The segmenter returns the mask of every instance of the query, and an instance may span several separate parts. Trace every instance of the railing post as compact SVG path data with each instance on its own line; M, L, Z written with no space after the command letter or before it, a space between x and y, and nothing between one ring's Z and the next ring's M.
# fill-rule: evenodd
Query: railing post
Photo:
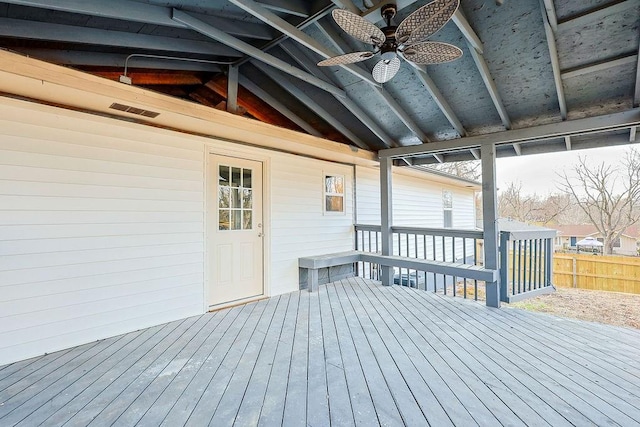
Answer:
M547 261L546 275L545 286L553 286L553 243L552 239L547 238L545 242L546 261Z
M385 157L380 160L380 179L381 201L381 221L382 255L392 255L393 247L393 235L391 227L393 223L392 214L392 158ZM387 266L382 266L382 274L381 281L384 286L389 286L393 284L394 268Z
M482 185L483 221L484 259L485 263L484 267L488 269L495 270L499 269L498 260L499 256L498 249L498 243L497 204L496 179L495 166L496 148L494 143L485 143L481 147ZM485 283L486 293L486 305L492 307L500 308L500 295L499 280L491 283Z
M501 231L500 234L500 244L499 248L500 258L500 299L504 302L508 302L508 274L509 252L509 244L510 232Z

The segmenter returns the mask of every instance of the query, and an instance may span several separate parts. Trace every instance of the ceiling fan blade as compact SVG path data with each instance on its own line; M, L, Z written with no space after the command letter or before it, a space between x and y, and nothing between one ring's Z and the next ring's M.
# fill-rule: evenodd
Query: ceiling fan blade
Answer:
M456 46L447 43L437 42L423 42L407 47L402 53L405 59L417 64L432 64L449 62L457 59L462 56L463 52Z
M373 69L372 74L375 81L379 83L384 83L392 79L396 75L400 68L401 64L400 58L396 57L391 60L382 60L377 63Z
M385 42L385 34L377 27L360 16L346 10L340 9L333 9L332 15L337 24L348 34L368 44L380 46Z
M370 58L375 54L372 52L362 51L360 52L355 52L337 56L329 58L319 62L317 65L320 66L331 66L348 64L360 62Z
M399 24L396 31L396 38L399 44L411 45L423 41L428 37L440 30L451 18L458 8L459 4L459 0L435 0L420 8L415 11Z

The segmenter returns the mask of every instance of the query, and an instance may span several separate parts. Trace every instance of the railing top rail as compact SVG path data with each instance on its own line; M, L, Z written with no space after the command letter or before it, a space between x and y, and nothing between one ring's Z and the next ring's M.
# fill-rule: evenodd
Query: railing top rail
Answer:
M356 231L381 231L381 227L380 225L360 224L355 224L354 226Z
M448 237L468 238L475 239L483 239L483 232L476 230L441 228L408 227L402 226L393 226L391 230L395 233L404 233L422 235L426 235Z
M551 239L556 237L556 230L532 230L530 231L501 231L501 234L505 234L508 235L508 240L522 240L545 239Z
M393 233L406 233L411 234L437 236L479 239L483 239L483 232L480 230L433 228L420 227L400 226L392 226L391 228ZM381 225L357 224L355 226L356 231L381 231Z

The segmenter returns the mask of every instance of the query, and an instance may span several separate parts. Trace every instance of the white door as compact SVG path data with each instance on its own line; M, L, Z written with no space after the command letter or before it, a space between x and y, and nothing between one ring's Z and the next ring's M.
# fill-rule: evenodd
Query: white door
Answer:
M263 277L263 236L262 163L257 161L214 155L210 156L210 185L211 190L209 215L210 227L209 241L210 255L209 305L216 305L258 296L264 294Z

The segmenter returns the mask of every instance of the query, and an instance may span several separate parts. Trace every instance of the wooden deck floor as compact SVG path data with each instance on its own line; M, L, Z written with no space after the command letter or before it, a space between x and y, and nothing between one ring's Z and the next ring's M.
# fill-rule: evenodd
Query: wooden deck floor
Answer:
M318 293L298 292L127 334L21 362L0 367L0 425L178 426L182 425L245 426L346 426L350 425L469 426L526 425L535 426L640 425L640 331L562 319L510 309L492 310L480 304L396 286L387 288L360 278L322 286Z

